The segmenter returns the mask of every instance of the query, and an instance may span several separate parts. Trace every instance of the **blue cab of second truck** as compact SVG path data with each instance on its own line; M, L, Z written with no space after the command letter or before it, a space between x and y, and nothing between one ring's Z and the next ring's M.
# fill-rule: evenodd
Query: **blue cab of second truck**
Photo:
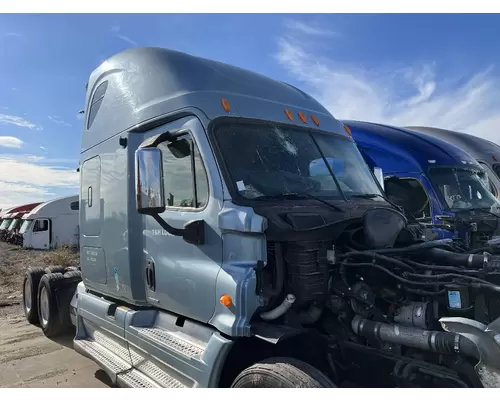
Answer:
M358 121L343 121L350 129L353 137L367 163L372 169L377 167L383 170L384 178L384 188L389 198L398 205L404 205L406 211L423 223L440 225L446 217L452 217L471 209L486 209L496 208L500 205L488 188L487 177L480 165L474 158L457 146L431 136L397 127ZM433 229L439 238L460 237L467 240L468 231L452 231L444 229Z

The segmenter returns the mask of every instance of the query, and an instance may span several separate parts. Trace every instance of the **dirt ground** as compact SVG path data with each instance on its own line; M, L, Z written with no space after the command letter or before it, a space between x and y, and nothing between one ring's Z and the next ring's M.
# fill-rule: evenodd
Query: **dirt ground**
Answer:
M0 387L46 387L95 388L110 387L111 383L105 373L93 362L75 352L72 347L72 336L61 338L56 342L45 337L40 329L27 323L24 316L22 306L22 284L25 270L28 266L69 265L77 265L79 256L70 249L64 249L50 252L42 251L26 250L0 242Z

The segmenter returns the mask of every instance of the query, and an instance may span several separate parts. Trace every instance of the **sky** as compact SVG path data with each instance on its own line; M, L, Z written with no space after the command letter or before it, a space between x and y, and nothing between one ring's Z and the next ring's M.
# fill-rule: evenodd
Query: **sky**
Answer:
M500 35L500 15L364 14L224 14L144 14L140 15L98 14L1 14L0 19L0 208L74 194L78 194L78 164L82 127L80 111L84 107L85 85L91 72L108 57L129 47L142 46L166 47L240 66L295 85L317 98L336 118L361 120L399 125L425 125L467 132L500 143L500 54L498 42Z

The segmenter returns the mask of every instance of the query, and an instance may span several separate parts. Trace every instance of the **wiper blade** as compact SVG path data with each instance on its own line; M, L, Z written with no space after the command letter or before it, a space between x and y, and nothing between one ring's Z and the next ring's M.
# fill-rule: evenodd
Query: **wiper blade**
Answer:
M305 192L302 193L292 192L279 193L281 194L269 195L260 196L256 199L282 199L289 198L302 199L307 198L315 200L320 202L340 212L344 212L345 211L341 208L322 199Z

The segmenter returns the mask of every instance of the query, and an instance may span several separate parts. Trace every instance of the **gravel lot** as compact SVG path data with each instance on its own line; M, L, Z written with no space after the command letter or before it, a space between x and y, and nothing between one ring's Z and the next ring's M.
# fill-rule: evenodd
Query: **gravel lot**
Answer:
M27 323L22 310L22 285L25 269L29 266L68 265L76 265L79 257L73 251L66 249L49 252L26 250L0 242L0 387L52 387L93 388L110 387L111 384L106 374L93 362L75 352L72 348L72 337L62 337L56 342L45 337L40 329Z

